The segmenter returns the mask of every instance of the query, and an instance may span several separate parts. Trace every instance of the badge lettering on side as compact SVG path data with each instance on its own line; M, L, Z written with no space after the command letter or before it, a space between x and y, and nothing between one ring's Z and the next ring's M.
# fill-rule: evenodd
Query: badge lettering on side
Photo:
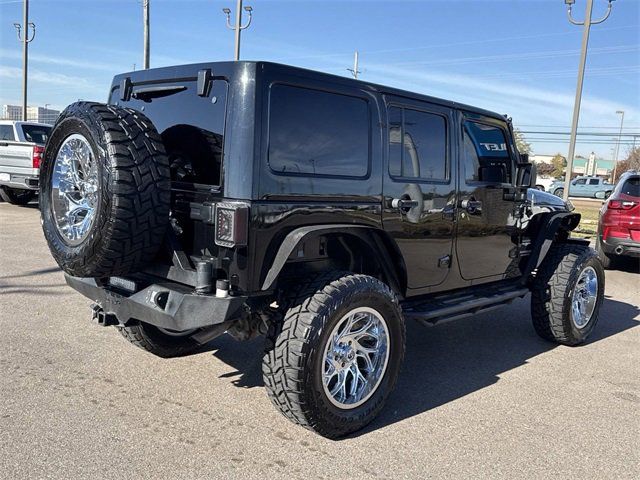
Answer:
M495 143L480 143L480 145L484 147L486 150L491 151L506 151L506 144L504 143L499 144Z

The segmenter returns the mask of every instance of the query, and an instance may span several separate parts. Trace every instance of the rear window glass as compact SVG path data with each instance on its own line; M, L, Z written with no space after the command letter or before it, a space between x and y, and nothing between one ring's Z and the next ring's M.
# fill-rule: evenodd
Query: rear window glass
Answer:
M370 130L369 107L367 101L357 97L285 85L277 84L271 87L269 111L269 136L268 159L270 168L277 173L328 176L362 177L367 175L369 170L369 160Z
M630 178L626 180L622 186L621 191L623 194L636 197L640 197L640 177L633 177L635 178Z
M11 125L0 125L0 140L11 141L15 141L14 131L13 130L13 126Z
M41 144L45 144L49 136L52 127L41 126L35 125L23 125L21 126L24 137L27 142L31 142Z

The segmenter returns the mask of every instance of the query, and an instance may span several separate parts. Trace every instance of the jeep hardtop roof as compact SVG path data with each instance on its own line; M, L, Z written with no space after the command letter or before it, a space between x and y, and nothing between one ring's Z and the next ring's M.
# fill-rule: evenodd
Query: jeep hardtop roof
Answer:
M335 83L355 85L360 88L373 90L380 93L412 98L448 107L495 118L504 121L506 117L498 113L469 105L428 95L346 77L279 63L264 61L239 61L233 62L223 61L221 62L212 62L180 65L128 72L116 75L114 79L114 84L119 83L122 78L133 77L137 80L142 78L142 83L152 83L155 76L168 80L173 79L178 80L184 78L185 74L207 68L211 69L216 76L216 71L234 71L238 73L247 72L247 66L255 65L255 72L261 71L268 67L272 74L277 74L280 70L283 74L294 75L306 78L312 78L318 81L326 80Z

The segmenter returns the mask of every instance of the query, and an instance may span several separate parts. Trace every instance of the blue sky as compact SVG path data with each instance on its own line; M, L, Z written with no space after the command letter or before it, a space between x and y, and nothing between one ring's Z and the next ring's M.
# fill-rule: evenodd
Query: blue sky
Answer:
M430 0L414 1L244 0L254 8L254 23L243 33L242 58L276 61L347 76L356 49L360 51L362 79L468 103L511 115L515 124L525 131L545 130L568 131L571 119L582 29L568 23L563 0ZM37 36L31 46L29 103L61 108L80 98L104 101L112 76L142 64L141 0L31 0L31 20L37 24ZM640 132L640 0L616 0L609 20L592 27L580 125L583 132L599 132L607 135L589 138L607 142L616 133L620 118L614 111L625 110L625 132ZM222 7L235 8L235 0L152 0L151 67L203 61L229 60L233 54L233 34L226 27ZM0 103L21 103L21 51L12 24L21 21L21 0L0 0ZM529 133L536 154L567 152L567 143L532 140L543 136ZM577 153L587 155L592 150L604 158L612 157L612 144L578 144ZM600 17L606 9L607 0L595 0L594 17ZM573 15L582 20L586 0L577 0Z

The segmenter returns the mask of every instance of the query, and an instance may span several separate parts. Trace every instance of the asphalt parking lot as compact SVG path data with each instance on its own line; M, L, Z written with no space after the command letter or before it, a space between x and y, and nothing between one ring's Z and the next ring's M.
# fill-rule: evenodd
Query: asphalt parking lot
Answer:
M329 441L288 423L271 405L263 389L260 371L261 340L240 344L227 337L217 339L195 355L169 360L157 358L127 343L114 328L101 328L89 322L89 301L65 286L62 274L50 256L40 229L38 209L0 205L0 478L325 478L333 480L341 478L640 478L640 275L631 271L607 271L606 299L596 331L586 345L576 348L554 346L538 338L530 325L528 297L494 312L429 329L409 324L407 354L398 387L380 417L364 431L342 441Z

